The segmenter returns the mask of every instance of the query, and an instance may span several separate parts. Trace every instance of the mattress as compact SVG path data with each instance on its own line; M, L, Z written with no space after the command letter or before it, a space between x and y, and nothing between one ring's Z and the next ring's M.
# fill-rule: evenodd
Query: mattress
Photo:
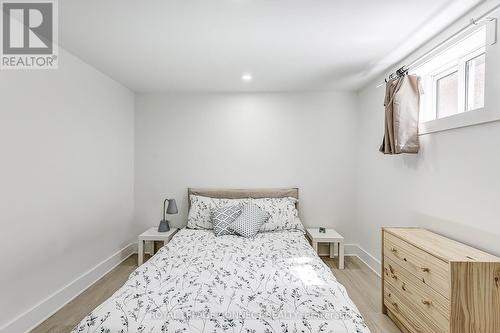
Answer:
M320 259L308 243L301 231L287 231L260 233L253 239L231 236L216 237L211 230L200 230L182 229L158 253L132 273L125 284L108 299L89 314L74 328L73 332L296 332L349 332L364 333L369 331L362 317L343 286L337 282L331 271Z

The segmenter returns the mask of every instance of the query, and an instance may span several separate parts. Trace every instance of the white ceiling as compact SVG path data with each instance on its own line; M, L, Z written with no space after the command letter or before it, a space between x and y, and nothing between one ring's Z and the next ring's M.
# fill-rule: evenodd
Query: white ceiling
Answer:
M59 1L60 41L61 46L133 90L141 92L176 91L293 91L297 90L358 89L392 63L385 63L393 50L400 52L402 57L481 1L477 0L215 0L73 0ZM242 82L240 76L248 72L254 76L251 82Z

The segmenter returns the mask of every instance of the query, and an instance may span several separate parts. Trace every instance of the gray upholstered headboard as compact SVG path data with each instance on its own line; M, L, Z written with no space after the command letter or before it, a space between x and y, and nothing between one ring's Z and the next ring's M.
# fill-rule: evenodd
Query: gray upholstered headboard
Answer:
M196 195L215 198L237 199L242 198L270 198L291 197L299 199L299 188L274 188L252 189L235 189L213 188L188 188L188 204L190 209L190 195ZM296 205L298 209L298 202Z

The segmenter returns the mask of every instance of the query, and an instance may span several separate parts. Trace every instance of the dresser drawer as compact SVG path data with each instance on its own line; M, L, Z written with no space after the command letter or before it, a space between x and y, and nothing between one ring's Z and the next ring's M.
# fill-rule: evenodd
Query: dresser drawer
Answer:
M448 331L449 327L449 301L437 292L425 284L410 273L387 257L384 258L384 288L390 288L399 292L400 296L420 310L423 315L428 318L444 332Z
M423 283L436 291L449 300L449 264L442 260L422 250L387 232L384 232L384 255L397 264L411 273Z
M449 331L443 329L422 315L415 305L390 285L385 285L384 292L384 303L387 308L405 327L410 333L446 333Z

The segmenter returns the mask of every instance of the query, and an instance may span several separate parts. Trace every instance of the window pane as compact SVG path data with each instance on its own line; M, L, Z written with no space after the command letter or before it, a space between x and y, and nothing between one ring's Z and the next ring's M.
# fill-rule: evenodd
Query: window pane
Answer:
M458 72L454 72L441 78L436 81L437 112L437 118L440 118L452 115L458 113Z
M467 68L467 111L472 110L484 107L484 99L485 77L485 54L481 55L468 61L466 66Z

